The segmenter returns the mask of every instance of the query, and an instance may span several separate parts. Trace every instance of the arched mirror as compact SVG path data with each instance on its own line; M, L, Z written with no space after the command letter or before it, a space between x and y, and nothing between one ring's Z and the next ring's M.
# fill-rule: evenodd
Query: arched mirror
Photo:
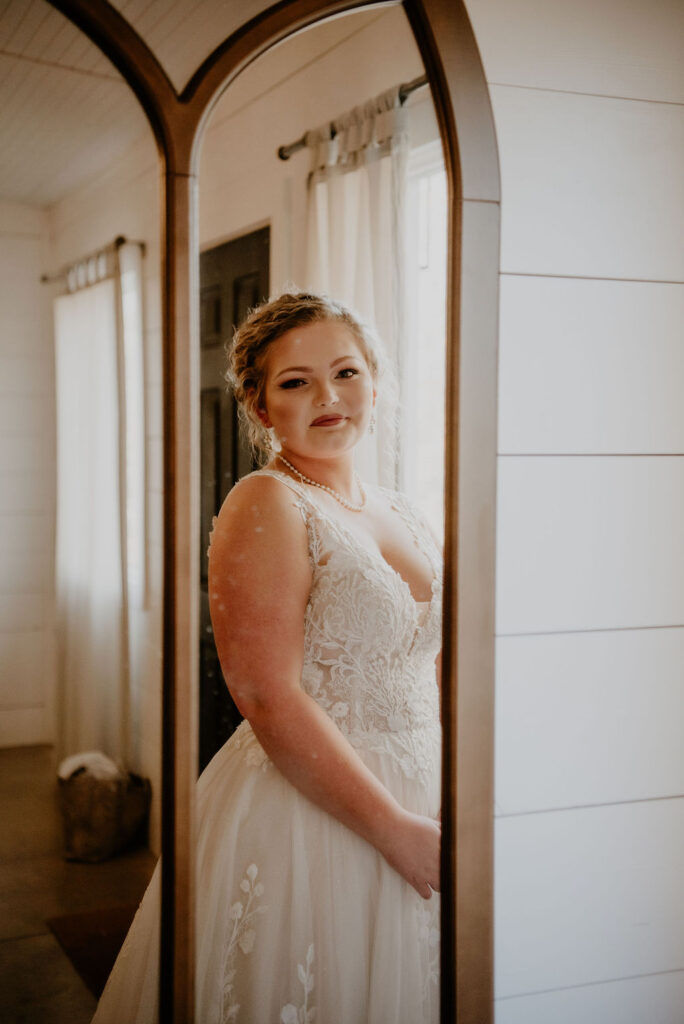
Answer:
M2 672L0 715L3 838L1 851L3 972L0 1017L89 1021L113 955L105 947L122 937L148 881L161 840L161 689L162 473L159 175L157 151L147 120L124 78L82 32L44 0L16 1L3 6L1 31L0 206L0 388L2 392L0 661ZM137 845L111 857L122 835L113 822L130 770L150 783L149 821ZM58 782L57 770L67 757L75 757ZM102 755L97 761L80 756L93 750ZM147 798L139 786L141 814Z
M225 391L226 344L251 307L285 290L322 290L357 310L382 337L390 366L378 385L375 433L362 441L355 459L366 486L399 487L422 512L440 543L443 536L447 211L446 175L437 121L420 53L402 7L357 11L315 24L268 50L227 87L204 128L199 166L201 459L199 759L211 777L228 771L221 748L240 722L217 660L209 608L216 612L222 581L207 573L207 545L212 521L231 487L255 466L230 395ZM301 1019L315 1007L318 1018L363 1019L381 999L387 1014L396 1000L407 1020L439 1020L439 901L436 895L424 903L408 885L371 911L364 895L365 860L345 846L346 873L335 847L320 856L304 846L311 823L299 835L286 818L276 817L267 783L276 769L259 747L245 746L245 756L264 788L245 811L244 800L225 791L225 815L241 814L240 838L234 850L222 840L225 874L233 879L222 904L233 917L226 949L224 1015ZM341 671L325 680L324 706L335 708L337 726L367 755L346 708L362 701ZM384 783L395 782L397 800L407 800L403 785L419 787L421 752L408 748L397 732L387 743L398 756ZM197 897L201 921L206 921L215 866L202 845ZM366 729L387 727L370 699L357 714ZM206 923L198 931L198 984L206 985ZM316 623L315 589L327 579L322 565L314 571L307 622ZM403 614L401 601L414 602L392 579L391 618ZM398 950L399 932L410 945L413 914L421 937L412 956ZM365 906L371 922L360 913L345 927L340 920L340 904ZM379 612L367 659L384 658ZM341 607L350 577L340 577L327 600ZM404 659L407 676L414 671L412 654L401 640L393 657ZM247 744L252 730L240 725L231 745ZM307 863L307 886L298 890L297 875ZM335 963L341 979L359 978L338 992ZM380 953L384 945L398 951L390 964ZM335 954L325 947L329 932L335 928ZM220 921L212 914L211 934L222 933ZM376 591L374 608L383 608L382 592ZM258 994L249 984L255 972L259 977ZM379 770L385 771L393 756L389 751ZM295 600L284 588L281 601ZM324 657L316 669L324 679Z
M408 168L408 194L414 184L416 217L404 221L421 268L442 219L447 223L446 304L445 645L447 686L443 698L445 757L442 954L442 1018L448 1020L457 1006L461 1020L482 1023L491 1015L491 699L493 651L493 551L496 317L498 252L498 174L490 107L477 49L463 3L428 0L379 9L370 4L320 3L299 0L265 9L253 3L243 24L233 6L206 0L191 7L181 0L163 10L92 0L51 0L104 49L132 86L155 131L163 163L160 274L154 268L149 280L161 282L161 334L164 443L163 751L162 1020L191 1019L193 1011L193 785L197 770L198 595L201 589L200 503L211 504L200 485L200 463L224 473L219 452L199 443L202 422L210 435L216 397L201 401L200 356L214 347L200 344L199 240L206 253L269 227L269 291L301 273L305 264L294 240L306 205L306 153L296 153L286 171L275 172L278 213L226 205L217 225L196 220L198 153L206 118L223 89L226 124L210 121L205 153L215 141L214 199L226 198L218 178L221 161L238 182L239 152L220 148L225 126L240 119L239 97L259 106L259 74L264 98L288 82L278 74L288 53L307 55L307 28L340 56L351 22L344 17L312 27L318 19L336 13L358 18L358 37L384 27L398 29L397 42L417 74L407 77L390 54L386 64L359 68L358 83L341 82L339 98L310 95L301 118L288 113L270 141L268 149L295 141L303 130L322 128L360 104L423 76L419 49L435 103L446 167L446 213L438 212L445 193L427 180L441 149L437 142ZM417 472L428 469L438 455L429 429L429 456L396 464L395 480L423 491ZM142 171L131 185L143 220L153 215L155 192ZM203 324L210 336L222 333L212 282L206 279ZM13 5L31 39L40 40L40 4ZM430 366L432 357L412 364L409 349L401 349L400 384ZM403 422L418 432L426 417L408 402ZM109 224L104 206L92 199L91 226ZM262 169L268 157L257 132L252 157ZM409 121L421 95L413 89L404 104ZM233 305L249 304L252 284L247 280ZM147 323L153 339L156 309L153 285ZM423 325L420 306L407 332L414 338ZM312 70L326 55L312 43L309 55ZM153 411L160 392L151 380L147 402ZM430 299L429 286L424 289L429 309L444 307ZM125 201L127 184L111 192ZM306 977L309 966L306 950L300 968ZM439 499L431 502L438 529ZM209 193L198 211L212 209ZM158 755L153 737L146 754ZM80 259L66 246L64 259ZM403 10L416 39L407 33Z

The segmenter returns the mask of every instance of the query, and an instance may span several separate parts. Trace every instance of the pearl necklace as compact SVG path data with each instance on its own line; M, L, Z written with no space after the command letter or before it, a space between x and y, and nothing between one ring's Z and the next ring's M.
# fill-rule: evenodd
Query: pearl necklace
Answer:
M287 466L302 482L319 488L328 493L344 507L355 512L359 512L363 510L366 504L367 497L357 473L354 474L354 478L362 497L362 504L354 504L346 499L345 497L331 487L314 480L303 474L282 455L282 453L278 453L277 458Z

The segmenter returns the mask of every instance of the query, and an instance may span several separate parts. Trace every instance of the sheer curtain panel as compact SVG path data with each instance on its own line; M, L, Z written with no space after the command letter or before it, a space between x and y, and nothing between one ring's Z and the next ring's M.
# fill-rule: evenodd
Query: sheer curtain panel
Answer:
M140 246L126 244L118 249L119 274L58 298L55 305L57 416L57 481L56 582L58 646L58 752L60 757L94 748L128 763L131 732L136 720L135 695L130 691L131 635L131 610L143 602L145 589L144 496L144 403Z
M307 286L348 304L376 329L386 349L394 381L400 380L404 345L405 303L405 207L408 142L406 112L400 103L398 86L358 107L334 122L308 133L307 141L312 163L308 195ZM378 429L365 443L357 461L363 477L393 487L400 483L397 454L396 387L388 380L381 390L376 414Z
M60 757L85 750L99 749L114 757L123 757L122 677L124 662L123 582L121 568L116 282L112 278L55 300L57 406L57 517L56 560L58 655L58 741Z

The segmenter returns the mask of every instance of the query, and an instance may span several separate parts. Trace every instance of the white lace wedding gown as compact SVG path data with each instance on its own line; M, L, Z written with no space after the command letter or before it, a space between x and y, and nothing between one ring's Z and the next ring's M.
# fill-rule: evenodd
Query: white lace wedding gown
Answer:
M207 766L198 783L196 1024L421 1024L438 1021L439 896L426 901L369 844L298 792L271 763L246 720ZM432 600L421 606L414 601L407 583L380 556L360 547L350 532L320 509L305 489L281 473L265 470L288 486L307 526L313 581L306 617L303 688L330 715L362 759L406 810L435 817L440 807L440 729L435 667L441 628L441 557L426 528L401 496L383 492L433 566ZM158 866L102 996L93 1024L154 1024L157 1015L159 878Z

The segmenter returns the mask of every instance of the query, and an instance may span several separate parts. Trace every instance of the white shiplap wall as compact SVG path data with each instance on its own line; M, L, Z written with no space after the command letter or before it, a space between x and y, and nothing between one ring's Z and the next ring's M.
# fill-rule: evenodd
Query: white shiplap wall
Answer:
M48 206L107 169L113 161L148 130L144 115L123 79L93 43L44 0L4 0L0 5L0 145L0 197L36 206Z
M684 1020L684 899L680 873L684 850L684 759L680 737L684 713L684 376L684 6L676 0L579 0L572 4L549 4L543 0L466 0L491 89L501 159L502 217L497 611L495 939L497 1024L676 1024Z
M54 727L55 646L54 641L54 514L55 505L54 366L50 312L50 289L39 282L48 265L48 227L45 213L17 203L0 202L0 746L52 742Z

